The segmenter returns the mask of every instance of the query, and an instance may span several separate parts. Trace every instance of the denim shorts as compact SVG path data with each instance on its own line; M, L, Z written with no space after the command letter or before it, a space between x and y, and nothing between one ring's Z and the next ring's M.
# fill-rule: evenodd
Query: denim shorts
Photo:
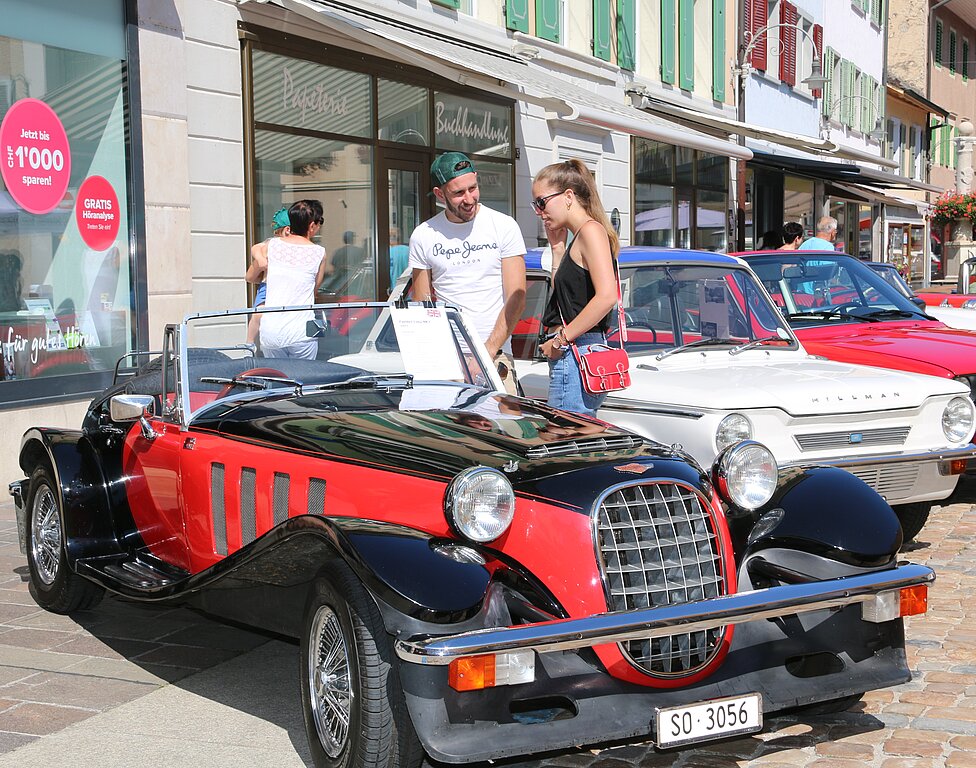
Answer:
M607 397L606 393L595 395L586 392L583 388L581 375L576 358L571 348L567 345L559 359L549 361L550 376L548 402L550 406L589 416L596 417L596 411ZM598 331L580 335L574 342L582 352L588 351L591 345L606 344L606 336Z
M266 282L259 283L259 285L254 298L253 306L257 307L265 304L267 288Z

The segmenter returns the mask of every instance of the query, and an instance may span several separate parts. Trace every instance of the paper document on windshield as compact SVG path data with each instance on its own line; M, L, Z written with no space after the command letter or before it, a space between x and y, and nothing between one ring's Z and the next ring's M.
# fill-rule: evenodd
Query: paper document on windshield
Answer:
M701 336L712 338L727 338L729 334L729 307L727 301L727 287L724 279L706 279L699 285L700 317Z
M392 307L391 312L405 371L419 380L464 380L464 373L452 330L445 309L429 307L412 307L400 308Z

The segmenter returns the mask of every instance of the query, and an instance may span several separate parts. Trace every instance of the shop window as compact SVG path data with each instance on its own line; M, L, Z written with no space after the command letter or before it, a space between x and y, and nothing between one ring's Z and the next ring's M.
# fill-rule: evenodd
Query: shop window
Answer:
M641 138L634 138L635 195L634 244L667 247L688 247L723 251L727 246L727 197L729 162L727 158Z
M430 142L430 136L428 112L428 92L426 88L379 78L377 84L379 138L386 141L427 146Z
M252 57L254 118L256 122L320 132L363 137L370 137L372 133L371 86L369 75L256 50Z
M276 209L302 199L318 199L323 205L325 219L317 243L325 247L331 267L323 287L330 298L374 299L374 272L376 245L373 235L373 165L372 148L367 144L328 140L258 129L255 133L255 166L258 207L256 221L270 222Z
M0 348L2 352L0 400L4 405L91 392L108 384L116 361L137 342L134 313L137 302L132 276L134 257L129 248L129 183L126 167L128 121L124 62L115 43L122 30L121 18L100 21L85 10L78 23L91 34L77 44L88 49L81 51L0 36L0 119L6 119L4 144L7 149L0 195ZM44 19L32 19L31 37L46 36ZM91 50L103 44L107 55Z
M434 131L436 147L440 150L455 150L470 154L480 154L504 157L511 156L512 110L508 105L493 104L448 93L434 91Z

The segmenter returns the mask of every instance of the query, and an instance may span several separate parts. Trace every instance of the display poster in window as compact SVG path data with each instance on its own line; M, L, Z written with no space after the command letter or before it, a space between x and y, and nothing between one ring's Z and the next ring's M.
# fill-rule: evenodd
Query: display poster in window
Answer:
M702 280L699 289L700 327L702 336L708 338L727 338L729 334L729 312L727 286L725 280L721 279Z

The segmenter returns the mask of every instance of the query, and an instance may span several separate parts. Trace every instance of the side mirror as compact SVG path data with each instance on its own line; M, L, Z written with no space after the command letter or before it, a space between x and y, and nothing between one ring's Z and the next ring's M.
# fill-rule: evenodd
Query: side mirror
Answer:
M116 395L111 398L109 406L111 420L118 422L130 422L139 421L143 437L150 442L159 436L149 423L146 417L154 414L155 397L148 395L141 395L129 394L127 395Z
M919 309L923 310L926 308L926 304L925 300L917 296L915 296L910 299Z
M306 336L309 338L320 338L325 336L328 330L328 325L325 321L314 319L306 321Z

